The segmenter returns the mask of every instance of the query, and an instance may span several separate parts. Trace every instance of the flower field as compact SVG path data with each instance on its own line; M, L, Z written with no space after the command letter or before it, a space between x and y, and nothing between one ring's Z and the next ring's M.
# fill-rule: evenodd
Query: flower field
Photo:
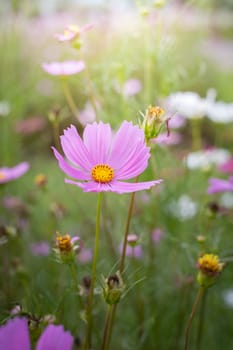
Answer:
M207 347L216 350L233 348L233 240L231 236L233 224L233 99L232 90L233 68L233 48L232 5L227 1L149 1L25 1L0 3L0 121L1 125L0 156L0 349L5 350L201 350Z

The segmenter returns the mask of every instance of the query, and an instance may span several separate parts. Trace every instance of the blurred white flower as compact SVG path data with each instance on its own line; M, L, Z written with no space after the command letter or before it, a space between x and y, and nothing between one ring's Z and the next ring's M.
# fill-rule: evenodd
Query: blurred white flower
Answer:
M8 115L10 112L10 104L6 101L0 101L0 116L4 117Z
M189 119L195 119L204 117L204 116L206 112L206 99L202 99L197 93L193 92L178 92L172 94L168 96L166 101L167 107L171 112L178 113L182 116Z
M226 192L222 194L220 198L220 205L221 205L226 208L230 208L229 209L233 208L233 193L227 192Z
M215 149L200 150L202 151L193 152L189 153L186 157L184 161L185 165L191 170L196 169L207 169L211 167L211 166L220 165L227 161L231 156L230 152L224 149L217 149L213 148Z
M177 200L172 200L169 204L167 209L172 215L182 221L188 220L192 218L197 214L198 208L198 204L192 200L189 196L184 194Z
M223 299L226 305L227 306L231 308L233 308L233 289L230 289L223 291Z
M219 123L229 123L233 122L233 103L227 103L220 101L218 102L211 102L207 104L207 109L206 114L208 118L214 122Z

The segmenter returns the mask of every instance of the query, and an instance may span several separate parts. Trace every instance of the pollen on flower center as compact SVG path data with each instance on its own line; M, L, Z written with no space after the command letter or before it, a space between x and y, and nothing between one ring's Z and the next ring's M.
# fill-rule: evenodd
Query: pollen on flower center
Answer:
M63 236L59 235L57 236L56 241L58 249L63 252L67 252L71 251L72 248L71 237L67 234Z
M150 105L147 110L147 113L150 118L155 118L159 119L163 116L165 112L164 111L161 107L157 106L152 106Z
M108 165L104 164L99 164L92 168L91 175L94 181L101 183L109 183L114 177L114 172L113 168Z
M5 172L1 172L0 170L0 180L2 180L6 179L7 176L6 176Z
M220 263L219 258L217 255L209 254L205 254L199 258L198 261L198 266L200 270L204 273L208 274L215 275L219 274L223 268L223 263Z

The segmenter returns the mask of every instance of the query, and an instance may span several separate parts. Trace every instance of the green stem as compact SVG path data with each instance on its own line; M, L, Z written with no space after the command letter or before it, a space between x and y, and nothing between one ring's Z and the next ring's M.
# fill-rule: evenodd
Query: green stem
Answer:
M201 131L201 120L198 118L196 118L191 120L191 124L192 140L192 150L195 151L200 150L202 148Z
M189 335L193 318L194 318L198 306L200 301L203 294L204 289L200 287L197 294L192 310L187 323L185 333L185 343L184 350L188 350Z
M100 230L100 219L101 207L102 197L102 193L101 191L98 195L97 207L96 214L96 226L95 241L94 252L92 269L91 282L90 293L87 308L87 321L86 334L84 346L84 350L89 350L89 349L91 342L92 319L92 313L94 297L94 289L96 278L97 259L98 255L99 238Z
M111 305L108 305L108 307L106 315L104 329L101 345L100 350L104 350L105 349L106 341L107 343L108 327L109 329L111 315L112 307Z
M206 298L207 294L207 290L205 289L203 292L203 296L200 307L200 311L198 327L197 333L196 346L196 350L200 350L202 336L203 332L204 318L205 314Z
M135 192L134 192L132 193L131 194L130 201L127 218L126 224L125 231L123 246L122 253L121 257L119 270L122 275L124 268L125 257L126 255L127 240L129 232L130 225L133 209L135 196ZM113 327L115 319L116 312L117 306L119 304L114 304L111 311L111 315L109 318L109 328L107 340L107 344L106 349L108 350L110 346L112 334ZM135 181L137 183L139 179L139 177L138 175Z
M135 308L137 315L139 327L138 328L138 335L139 339L140 339L143 333L143 329L144 309L144 302L142 298L141 291L141 287L139 282L135 287L136 288L135 292ZM134 278L135 284L139 279L138 272L138 264L137 259L135 255L135 248L133 248L133 257L132 257L134 269Z
M77 119L79 115L77 106L76 105L73 98L68 84L66 79L62 79L62 83L63 91L69 107L72 113L75 118L76 119Z
M78 293L78 297L81 308L82 307L84 306L81 296L79 292L78 284L77 271L76 267L74 263L73 263L69 265L70 270L73 282L74 290Z
M59 140L59 122L57 121L53 121L52 124L53 134L54 142L55 146L58 151L61 151L61 148Z

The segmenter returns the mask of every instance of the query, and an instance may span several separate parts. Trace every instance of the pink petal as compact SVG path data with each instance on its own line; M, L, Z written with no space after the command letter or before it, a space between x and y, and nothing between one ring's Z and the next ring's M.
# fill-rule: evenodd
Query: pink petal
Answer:
M5 174L5 177L1 178L0 179L0 183L4 183L9 181L14 180L20 177L25 173L28 171L29 167L30 167L28 162L23 162L11 168L6 167L0 168L0 174L1 172Z
M85 172L81 170L81 171L68 164L65 160L60 154L53 146L52 149L57 160L58 160L59 166L63 171L65 174L75 179L80 180L90 180L90 173L85 173Z
M76 74L80 72L84 69L85 69L85 63L82 61L65 61L63 62L56 62L46 63L42 64L42 68L48 73L52 75L56 75L60 76Z
M120 169L116 171L115 172L115 179L118 180L126 180L135 177L143 172L146 168L148 164L148 159L150 156L149 152L147 147L144 147L140 145L138 145L138 146L135 150L134 154L131 154L131 159L128 159L128 162Z
M17 317L8 321L6 325L0 327L0 349L5 350L30 350L30 342L28 328L26 319L22 319Z
M92 161L95 165L98 164L106 163L107 161L108 155L110 150L112 138L112 132L109 124L105 124L101 122L97 123L95 122L92 124L87 124L84 131L83 136L84 143L90 154L92 158Z
M104 183L100 183L93 181L83 182L83 183L70 180L69 179L65 179L65 183L72 184L77 186L83 189L84 192L107 192L111 191L111 183L106 184Z
M114 192L121 194L126 193L134 192L148 189L152 187L157 184L159 184L164 180L158 180L154 181L144 182L134 183L130 183L117 181L111 184L111 191Z
M114 167L117 171L117 178L123 178L121 174L123 173L127 167L129 168L135 163L134 160L140 150L142 156L138 159L139 163L138 166L144 170L147 164L147 160L149 157L149 148L146 147L144 140L144 132L137 126L133 126L131 122L124 121L115 136L113 142L112 151L110 155L109 160L110 165ZM124 178L127 179L127 177Z
M48 325L46 328L39 339L38 344L37 342L36 350L71 350L72 348L73 342L73 338L69 332L64 330L63 326Z
M91 157L87 149L78 133L76 128L72 125L70 127L65 130L64 131L64 135L60 137L61 141L61 143L64 153L69 160L75 165L83 169L88 172L90 172L92 168L95 164L92 163Z
M216 178L212 178L210 179L209 180L209 187L207 191L210 194L222 192L233 192L233 183L232 178L227 179L229 180L224 180Z

